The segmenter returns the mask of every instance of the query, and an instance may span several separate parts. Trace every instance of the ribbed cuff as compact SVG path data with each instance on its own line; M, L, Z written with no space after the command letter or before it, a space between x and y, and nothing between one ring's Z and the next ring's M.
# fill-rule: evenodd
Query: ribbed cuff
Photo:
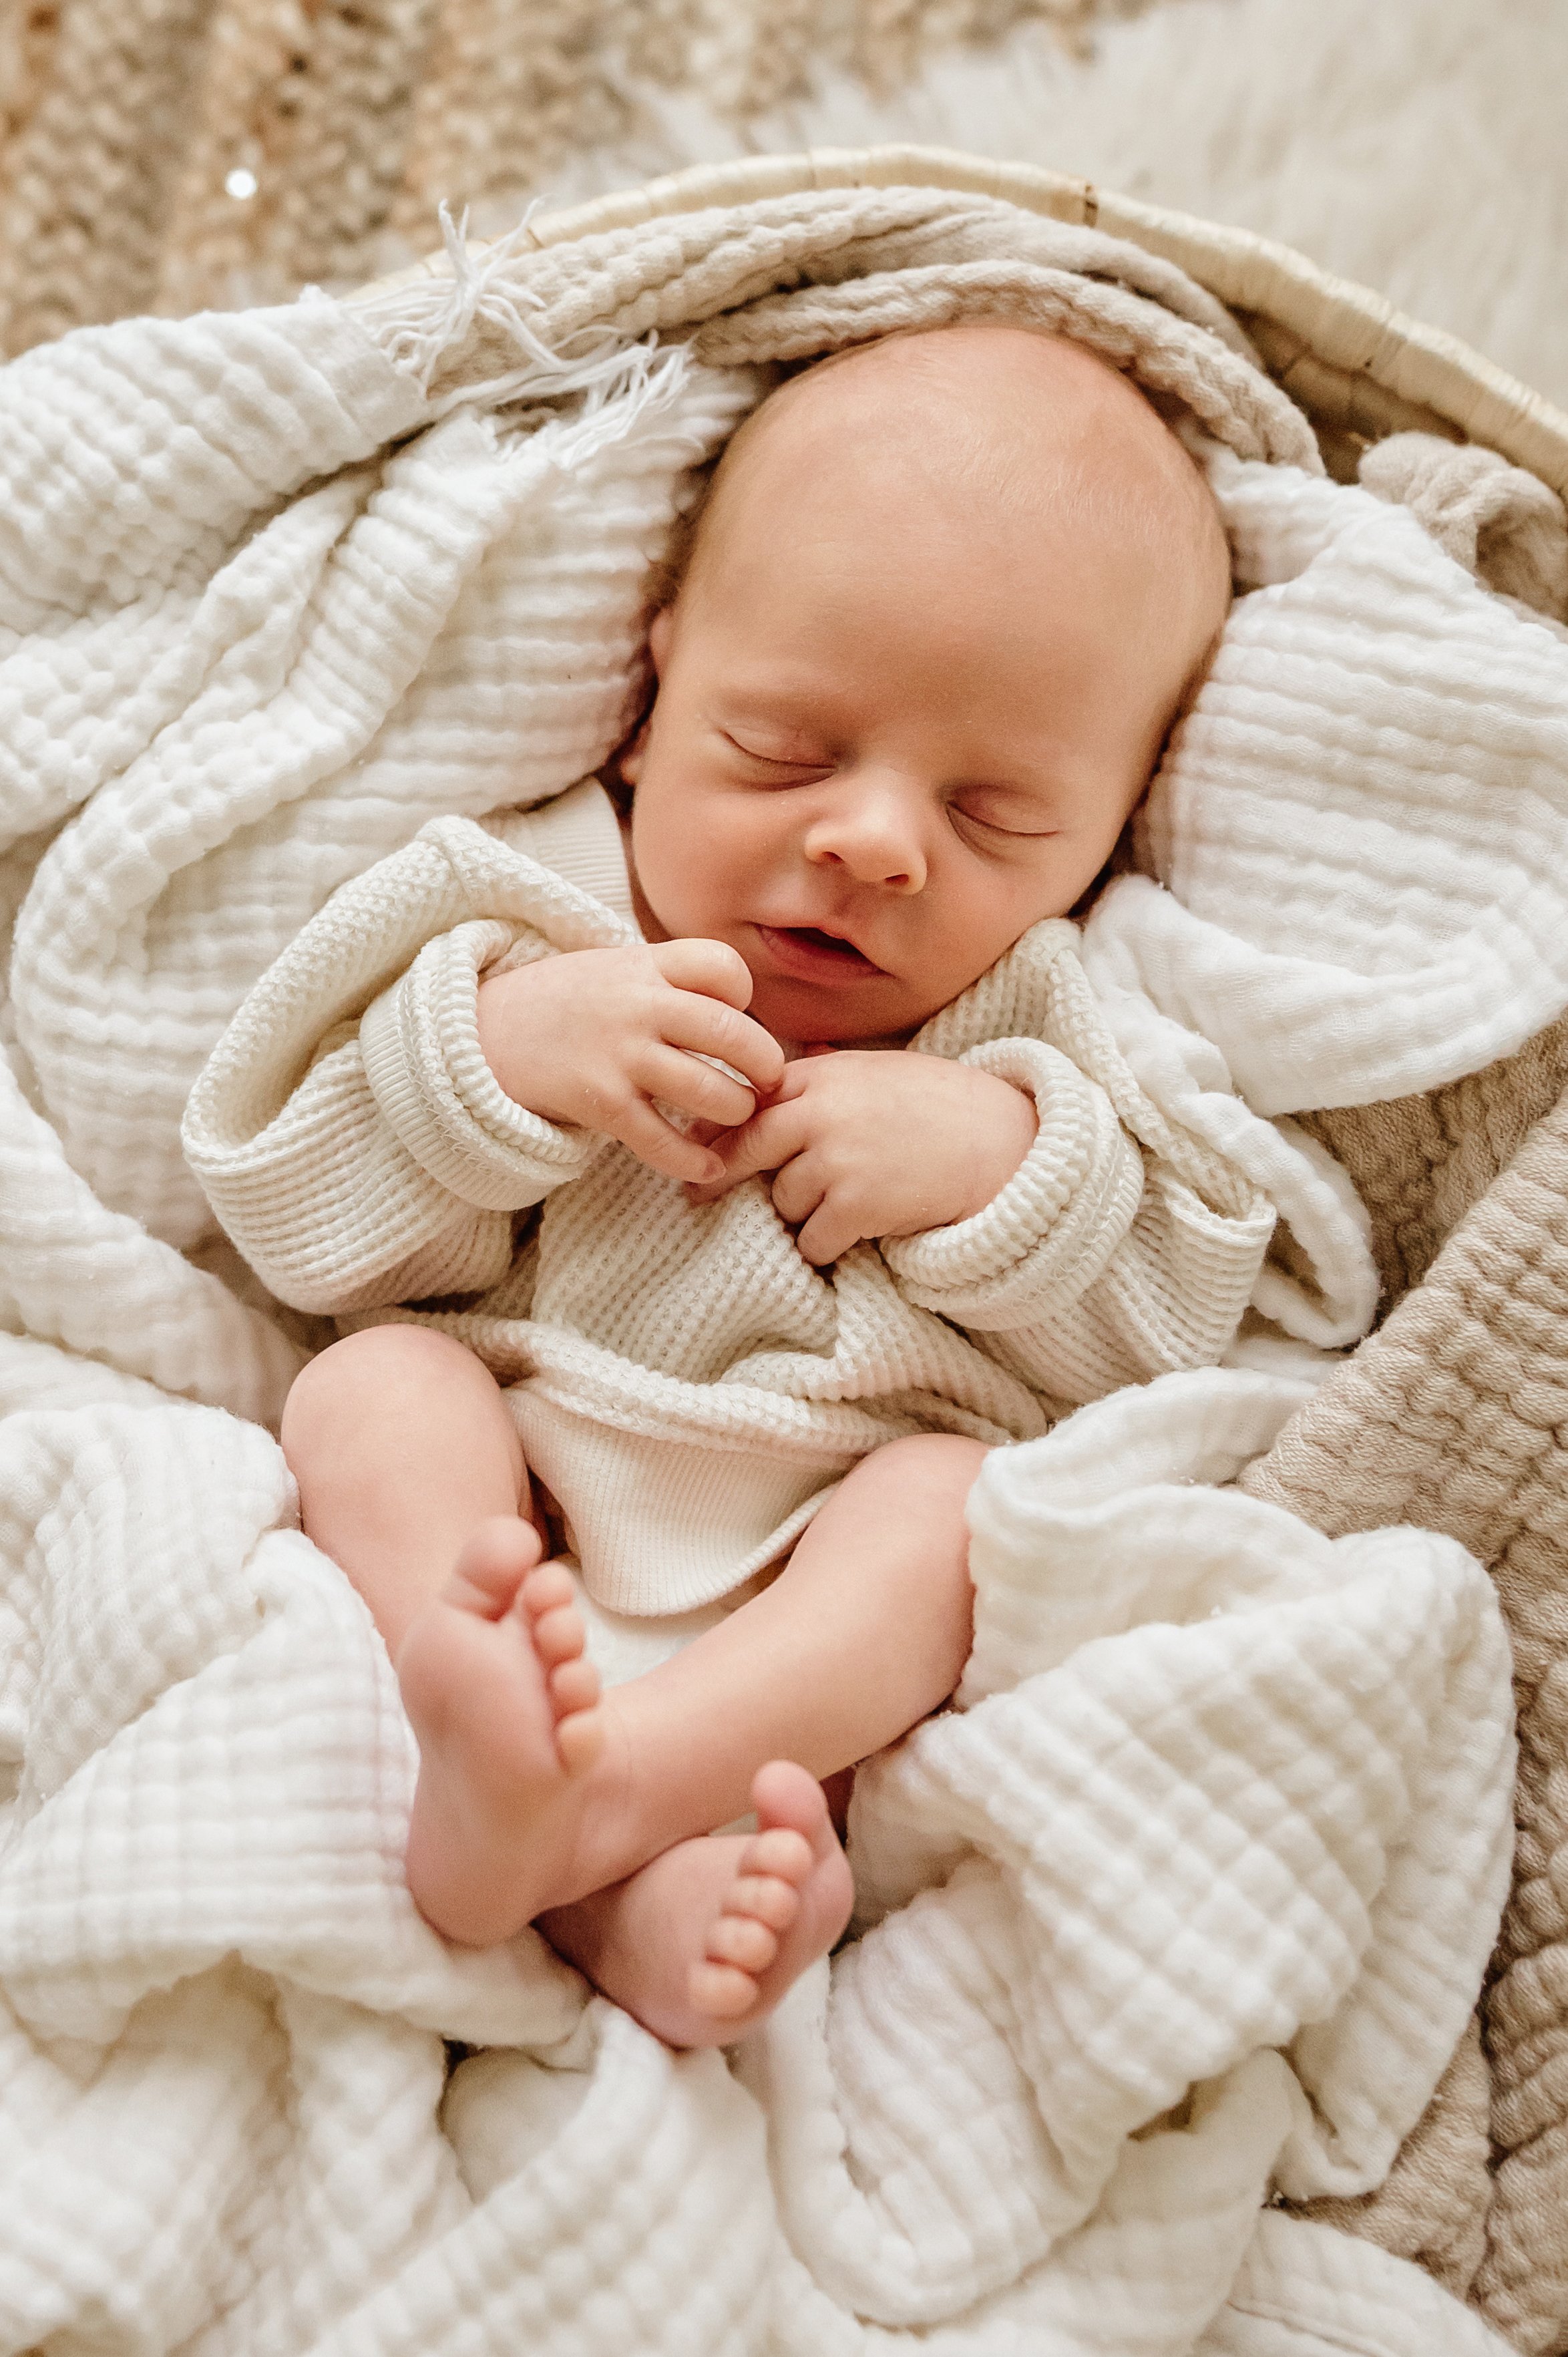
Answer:
M382 1116L413 1158L455 1196L480 1211L525 1209L561 1184L582 1175L606 1143L597 1133L559 1127L517 1104L501 1089L484 1057L477 1032L478 976L512 944L515 928L499 920L476 919L428 942L404 974L371 1005L360 1024L360 1048L368 1082Z
M909 1300L978 1330L1004 1330L1071 1306L1102 1272L1132 1225L1142 1193L1144 1174L1140 1151L1122 1128L1106 1094L1060 1051L1036 1039L1018 1039L983 1043L959 1060L1017 1085L1035 1099L1038 1126L1036 1141L1018 1169L988 1206L964 1222L881 1243L882 1254Z

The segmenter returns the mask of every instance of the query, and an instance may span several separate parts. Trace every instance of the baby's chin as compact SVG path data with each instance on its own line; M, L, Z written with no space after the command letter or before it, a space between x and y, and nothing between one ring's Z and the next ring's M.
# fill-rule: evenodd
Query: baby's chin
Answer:
M929 1003L889 979L886 987L871 982L838 992L823 986L791 984L754 974L754 996L746 1011L788 1049L816 1046L842 1048L902 1045L944 1002Z

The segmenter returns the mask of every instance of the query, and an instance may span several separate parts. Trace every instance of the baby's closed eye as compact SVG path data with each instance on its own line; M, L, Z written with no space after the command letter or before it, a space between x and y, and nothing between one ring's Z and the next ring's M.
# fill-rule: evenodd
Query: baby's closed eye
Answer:
M797 733L757 726L732 725L720 729L722 739L746 762L766 770L818 774L835 766L837 757L832 748L819 740L809 739Z
M991 833L1031 839L1045 839L1062 832L1047 798L1020 790L980 785L965 785L950 793L947 799L950 816Z

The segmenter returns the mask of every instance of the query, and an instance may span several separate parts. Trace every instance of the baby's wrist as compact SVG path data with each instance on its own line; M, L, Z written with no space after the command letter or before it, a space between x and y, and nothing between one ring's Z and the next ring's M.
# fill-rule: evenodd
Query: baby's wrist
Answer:
M529 985L536 980L538 968L527 965L480 978L476 999L476 1028L480 1051L501 1092L521 1108L544 1120L559 1123L570 1117L552 1105L546 1075L541 1071L532 1039L519 1039L519 1001L532 995Z
M985 1151L978 1158L971 1201L948 1225L979 1215L992 1204L1015 1178L1033 1149L1039 1131L1035 1100L1028 1091L997 1075L977 1072L976 1077L993 1084L984 1093L992 1099L994 1109L976 1129L977 1137L984 1137Z

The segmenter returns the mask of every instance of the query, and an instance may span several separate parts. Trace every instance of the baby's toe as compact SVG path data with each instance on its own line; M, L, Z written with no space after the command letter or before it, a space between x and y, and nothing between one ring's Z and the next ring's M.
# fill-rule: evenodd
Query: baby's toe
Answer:
M532 1618L537 1618L550 1611L575 1603L575 1588L571 1574L562 1563L553 1561L537 1564L518 1590L519 1600Z
M689 1974L688 1995L694 2009L714 2019L735 2020L751 2010L758 2001L755 1978L740 1969L721 1963L703 1962L693 1965Z
M549 1672L548 1685L553 1709L562 1717L591 1708L598 1699L600 1688L598 1673L591 1662L581 1654L559 1663Z
M706 1957L709 1962L731 1965L755 1976L766 1971L778 1954L779 1942L766 1923L752 1916L725 1913L712 1926L706 1943Z
M479 1524L465 1543L455 1564L447 1600L497 1618L508 1610L533 1573L541 1551L538 1534L532 1525L516 1518L494 1517Z
M602 1713L591 1708L575 1711L558 1719L554 1729L556 1749L563 1766L570 1774L579 1775L594 1764L603 1749L605 1737Z
M739 1862L743 1877L768 1877L798 1887L805 1881L814 1863L814 1851L805 1835L789 1828L774 1827L752 1836Z
M532 1623L533 1645L541 1660L550 1670L578 1658L582 1653L585 1639L585 1628L580 1615L572 1604L564 1604L541 1614Z
M725 1901L725 1912L730 1915L753 1917L777 1934L788 1930L800 1911L801 1891L796 1883L776 1875L742 1875L735 1883Z

